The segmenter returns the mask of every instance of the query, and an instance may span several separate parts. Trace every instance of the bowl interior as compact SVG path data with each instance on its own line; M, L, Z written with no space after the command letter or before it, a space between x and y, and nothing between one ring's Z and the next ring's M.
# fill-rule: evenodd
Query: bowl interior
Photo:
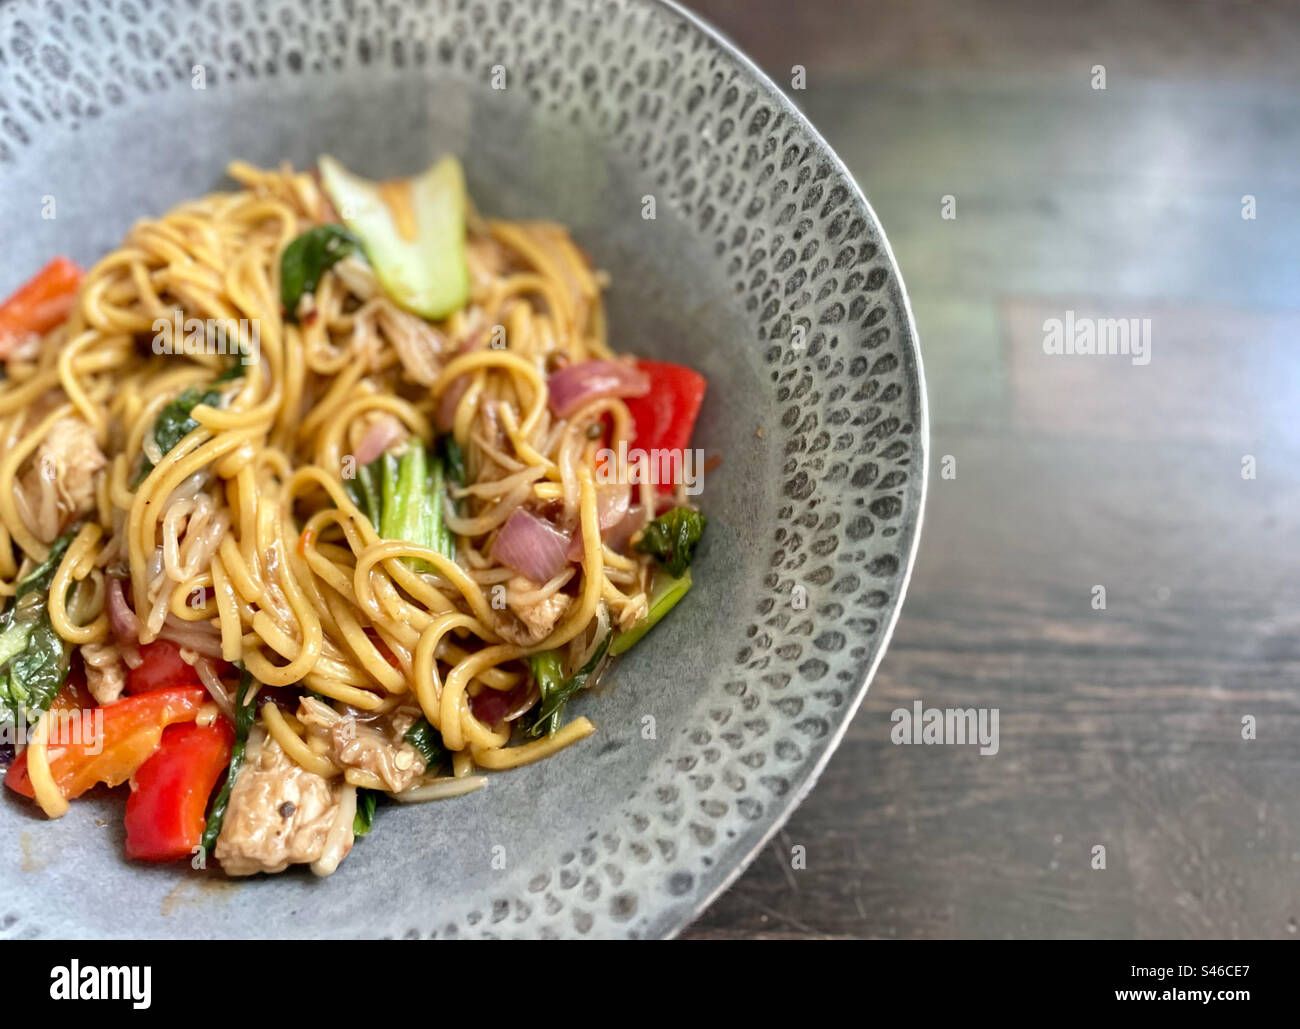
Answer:
M120 797L77 803L62 821L47 824L7 796L0 806L4 931L18 935L660 935L678 930L738 869L812 782L853 711L887 639L910 565L924 489L924 406L918 359L902 286L880 229L843 168L802 119L745 60L672 6L638 3L357 3L107 4L12 4L0 13L0 218L9 244L0 258L0 295L58 252L88 263L116 245L132 222L222 185L227 161L308 166L323 152L370 176L410 174L444 151L461 155L477 207L494 215L562 220L613 282L607 296L614 349L689 363L710 380L696 444L722 459L700 498L710 520L690 596L575 709L597 723L598 735L549 761L499 776L477 795L421 808L387 808L332 879L297 874L233 883L197 871L131 866L122 859Z

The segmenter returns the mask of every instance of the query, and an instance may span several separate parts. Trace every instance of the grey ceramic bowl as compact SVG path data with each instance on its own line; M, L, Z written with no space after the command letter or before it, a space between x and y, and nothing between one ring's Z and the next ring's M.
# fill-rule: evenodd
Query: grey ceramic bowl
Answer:
M863 696L895 623L916 547L926 479L927 427L919 353L902 281L878 222L840 160L770 81L716 33L674 5L626 0L395 3L370 0L20 0L0 7L0 296L58 252L88 263L116 244L132 222L220 184L229 159L308 165L323 151L370 175L411 174L441 151L461 154L477 204L488 213L561 219L614 281L609 297L615 347L692 364L710 380L698 443L724 458L701 499L711 519L689 598L576 707L599 725L597 736L545 763L494 777L489 788L455 802L382 811L374 830L329 880L294 874L233 883L180 867L138 867L122 858L121 797L83 799L54 824L7 796L0 803L0 927L11 936L665 936L679 931L730 883L812 786ZM652 195L657 217L641 217Z

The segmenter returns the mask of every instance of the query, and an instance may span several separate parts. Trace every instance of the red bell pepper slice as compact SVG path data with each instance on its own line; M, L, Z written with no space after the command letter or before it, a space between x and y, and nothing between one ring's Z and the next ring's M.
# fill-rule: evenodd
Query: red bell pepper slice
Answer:
M91 738L87 741L50 744L46 751L52 777L65 798L76 798L100 782L113 787L124 782L157 750L164 729L173 723L192 721L209 696L201 686L175 689L159 690L120 700L91 711L103 711L102 739ZM5 785L24 796L34 797L25 750L10 767L5 777Z
M160 746L139 768L131 778L131 792L125 810L126 854L133 859L156 862L164 862L189 858L199 844L205 823L205 813L212 791L228 766L234 739L233 729L225 718L218 718L213 724L204 727L193 723L172 725L163 732Z
M637 366L651 378L651 389L645 396L624 399L634 423L636 435L631 445L646 451L681 452L688 446L707 387L705 378L691 368L671 363L638 359ZM660 483L657 488L661 494L672 493L673 483Z
M31 279L25 283L0 306L0 359L5 358L30 335L43 335L64 322L73 310L83 273L77 265L64 257L56 257Z
M94 702L86 686L83 666L80 660L73 660L65 684L52 702L49 709L55 716L94 707ZM27 755L25 749L6 770L5 784L26 797L34 797L27 771Z
M139 694L164 689L201 685L201 680L195 668L182 659L179 645L169 640L160 639L140 647L141 664L137 667L127 669L126 693Z

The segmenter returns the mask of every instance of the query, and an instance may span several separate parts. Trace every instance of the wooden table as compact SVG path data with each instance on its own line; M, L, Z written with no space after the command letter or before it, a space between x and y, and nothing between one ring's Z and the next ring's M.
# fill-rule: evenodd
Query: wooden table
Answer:
M1293 937L1300 933L1300 80L1300 7L1290 4L912 2L908 4L710 0L693 4L784 85L803 64L808 88L791 93L858 177L891 239L916 309L932 414L932 488L918 563L897 633L863 707L814 792L737 884L685 934L690 937ZM890 713L919 699L927 706L997 708L1001 747L990 757L969 746L894 746ZM1044 323L1069 311L1077 318L1150 318L1152 360L1044 354ZM806 847L806 870L790 867L793 847ZM956 219L942 218L943 196L956 198ZM1106 90L1092 88L1097 64L1106 66ZM955 478L939 476L943 456L954 458Z

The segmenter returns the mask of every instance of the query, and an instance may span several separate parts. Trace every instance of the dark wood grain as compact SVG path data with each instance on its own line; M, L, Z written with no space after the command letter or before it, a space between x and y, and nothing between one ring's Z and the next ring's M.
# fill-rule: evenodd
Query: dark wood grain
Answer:
M1300 929L1300 258L1299 8L1289 4L778 3L709 1L695 4L785 84L792 63L808 67L808 90L792 94L862 182L893 243L916 309L932 404L932 491L918 564L898 631L865 703L816 789L744 876L685 935L689 937L1294 937ZM1046 356L1041 325L1070 308L1082 315L1152 319L1152 363L1140 368L1121 358ZM989 757L968 746L894 746L890 713L919 699L927 706L998 708L1001 748ZM1107 91L1091 90L1087 70L1107 63ZM940 218L942 195L957 197L957 220ZM1242 195L1257 197L1257 219L1241 219ZM944 454L955 458L955 479L937 475ZM1106 869L1092 868L1093 846L1106 846ZM1242 717L1255 719L1257 739L1242 739ZM805 847L807 868L791 867L794 847ZM1096 585L1107 589L1104 611L1091 604Z

